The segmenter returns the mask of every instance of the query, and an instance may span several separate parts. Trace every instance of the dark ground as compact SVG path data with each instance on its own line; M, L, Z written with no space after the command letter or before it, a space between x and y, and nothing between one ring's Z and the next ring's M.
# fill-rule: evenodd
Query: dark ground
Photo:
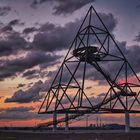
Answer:
M50 132L42 131L44 132L35 131L37 132L27 131L1 131L0 134L0 140L140 140L140 131L134 131L127 133L126 133L122 131L109 130L89 131L79 130L81 131L72 131L66 132L62 131L54 132Z

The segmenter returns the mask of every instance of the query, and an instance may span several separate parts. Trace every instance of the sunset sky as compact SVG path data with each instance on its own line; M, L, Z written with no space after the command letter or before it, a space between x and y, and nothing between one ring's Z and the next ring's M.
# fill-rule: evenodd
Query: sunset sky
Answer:
M36 114L44 96L49 87L55 72L58 70L59 66L63 59L66 52L74 38L74 37L78 30L79 21L81 21L92 4L98 13L104 13L105 18L107 18L107 26L111 26L111 31L122 48L126 48L124 53L131 64L132 63L138 75L140 75L140 64L139 66L140 58L140 0L0 0L0 126L33 126L40 122L45 122L49 116ZM111 123L111 121L118 123L123 122L121 116L113 116L103 115L102 119L104 123ZM133 126L140 122L139 116L133 114L132 119ZM100 93L100 88L97 86L97 92ZM102 89L106 89L106 85L102 85ZM97 81L94 81L95 85L97 85ZM91 84L87 87L93 86ZM135 59L131 58L135 56ZM96 116L93 117L95 120Z

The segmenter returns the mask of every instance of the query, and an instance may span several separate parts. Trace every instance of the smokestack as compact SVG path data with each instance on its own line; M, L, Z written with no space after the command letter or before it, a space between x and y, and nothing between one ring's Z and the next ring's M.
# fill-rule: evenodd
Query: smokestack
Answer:
M96 126L99 127L98 122L98 116L96 119Z

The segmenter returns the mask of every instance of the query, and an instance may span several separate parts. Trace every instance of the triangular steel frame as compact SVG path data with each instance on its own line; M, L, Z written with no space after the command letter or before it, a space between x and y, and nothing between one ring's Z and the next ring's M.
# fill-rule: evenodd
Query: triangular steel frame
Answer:
M136 73L126 58L115 40L113 35L109 31L102 20L100 16L92 6L91 6L86 15L79 29L77 34L68 51L47 93L44 99L38 112L40 114L51 114L55 113L60 114L77 114L100 113L123 113L127 111L131 113L140 113L139 109L135 107L136 103L139 107L140 105L139 97L140 91L140 80ZM89 98L85 92L85 84L84 86L87 65L91 65L97 71L102 75L109 85L109 89L105 96L101 102L93 106L93 101ZM112 72L106 72L102 66L102 64L108 63L112 63L117 65L117 62L120 62L119 68L115 74ZM81 70L81 77L82 81L80 84L78 74ZM68 93L75 90L72 98ZM87 104L86 106L82 104L86 100ZM68 75L66 80L63 78ZM132 83L131 79L135 79ZM113 78L111 77L113 74ZM64 103L66 100L66 104Z

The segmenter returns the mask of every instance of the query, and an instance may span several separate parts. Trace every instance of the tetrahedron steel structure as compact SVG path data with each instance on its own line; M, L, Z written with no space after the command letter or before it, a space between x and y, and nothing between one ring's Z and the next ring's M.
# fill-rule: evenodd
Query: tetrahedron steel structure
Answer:
M92 6L91 6L84 19L73 42L72 43L53 81L39 110L39 114L53 114L54 112L58 114L76 114L99 113L122 113L126 112L133 113L140 113L139 107L140 105L139 97L140 91L140 82L139 78L134 70L128 61L123 53L122 49L117 43L114 38L114 36L110 33L102 19L102 14L98 14ZM86 93L86 87L85 82L94 81L94 80L101 81L106 81L108 87L108 91L104 95L101 101L97 103L89 96L89 93ZM89 81L86 80L89 79Z

